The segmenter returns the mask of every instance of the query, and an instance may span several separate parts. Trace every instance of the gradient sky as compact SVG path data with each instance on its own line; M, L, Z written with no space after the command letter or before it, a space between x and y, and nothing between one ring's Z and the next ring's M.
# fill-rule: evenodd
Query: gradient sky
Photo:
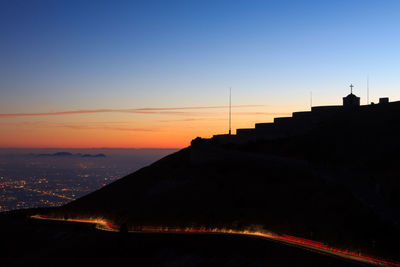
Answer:
M355 85L354 92L366 104L366 79L370 77L370 101L377 101L380 96L400 101L400 1L337 0L299 1L272 0L258 1L204 1L171 1L167 0L153 1L82 1L0 0L0 147L186 147L195 136L209 137L214 134L227 132L228 122L227 110L229 87L232 87L233 129L251 127L257 122L271 122L274 117L285 116L294 111L310 109L310 91L313 91L313 105L341 104L341 96L348 94L350 82Z

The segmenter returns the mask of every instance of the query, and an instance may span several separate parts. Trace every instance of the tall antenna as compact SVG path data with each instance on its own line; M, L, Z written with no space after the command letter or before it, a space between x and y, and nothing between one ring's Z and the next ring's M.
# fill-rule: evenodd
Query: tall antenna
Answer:
M229 89L229 135L231 135L231 86Z
M369 103L369 75L367 75L367 106Z
M312 91L310 91L310 111L312 108Z

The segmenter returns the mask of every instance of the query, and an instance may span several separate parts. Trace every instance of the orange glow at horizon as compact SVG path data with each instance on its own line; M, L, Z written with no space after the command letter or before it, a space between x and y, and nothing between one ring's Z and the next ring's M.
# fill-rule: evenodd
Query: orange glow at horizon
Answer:
M226 108L214 108L208 109L202 107L198 108L186 108L178 113L147 114L108 112L92 112L81 114L67 114L47 116L30 116L0 117L0 147L5 148L83 148L108 147L131 148L182 148L190 145L190 141L197 137L209 138L216 134L223 134L228 132L228 114ZM232 128L234 133L236 128L253 128L256 122L272 122L274 117L290 116L290 112L282 109L278 112L271 112L266 106L238 106L232 110Z

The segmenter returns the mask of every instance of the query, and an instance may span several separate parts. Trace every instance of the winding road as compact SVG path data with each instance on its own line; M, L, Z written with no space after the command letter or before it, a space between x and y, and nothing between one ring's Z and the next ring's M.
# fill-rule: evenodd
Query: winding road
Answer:
M279 242L286 245L290 245L317 252L346 259L377 266L393 266L400 267L400 263L385 259L371 256L346 250L339 249L328 246L321 242L311 240L288 235L280 235L265 231L243 230L222 229L184 228L165 227L153 226L144 226L135 228L135 230L129 230L129 232L134 233L196 233L200 234L204 233L226 234L252 236L268 239L272 241ZM53 221L63 221L95 224L97 229L107 231L119 232L120 226L112 224L112 223L104 219L94 218L83 218L79 219L73 218L68 218L68 219L52 217L45 215L34 215L30 217L33 219Z

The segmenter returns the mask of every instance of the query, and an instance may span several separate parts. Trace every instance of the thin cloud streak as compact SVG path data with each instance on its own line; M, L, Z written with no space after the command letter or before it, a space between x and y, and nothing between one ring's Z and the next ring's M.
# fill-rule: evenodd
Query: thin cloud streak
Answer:
M99 122L90 122L83 124L58 123L40 122L14 122L6 123L0 122L0 126L8 126L22 128L28 127L43 128L66 128L74 130L101 130L120 131L143 132L154 132L160 130L157 128L147 128L133 127L129 127L129 123L125 122L107 122L103 123Z
M202 106L198 107L182 107L164 108L141 108L136 110L145 111L153 111L158 110L156 111L167 110L183 110L202 109L216 109L229 108L229 106ZM241 108L258 107L262 107L266 105L235 105L231 107L234 108Z
M158 120L158 122L165 123L180 122L184 122L201 121L224 121L227 119L223 118L188 118L184 119L180 119L162 120Z
M236 113L232 113L232 115L260 115L277 116L290 116L291 114L292 113L287 113L271 112L234 112Z
M152 132L157 131L157 129L143 128L134 128L124 127L104 126L95 126L75 125L61 125L57 127L67 128L75 130L105 130L120 131L145 132Z
M160 108L150 108L128 109L106 109L86 110L82 110L62 111L54 112L32 113L6 113L0 114L0 119L3 118L29 117L38 116L58 116L69 115L82 114L105 113L124 113L147 114L164 114L173 115L188 114L183 110L191 110L214 109L219 109L228 108L228 106L202 106L198 107L182 107ZM261 107L265 105L236 105L231 108L240 108Z

